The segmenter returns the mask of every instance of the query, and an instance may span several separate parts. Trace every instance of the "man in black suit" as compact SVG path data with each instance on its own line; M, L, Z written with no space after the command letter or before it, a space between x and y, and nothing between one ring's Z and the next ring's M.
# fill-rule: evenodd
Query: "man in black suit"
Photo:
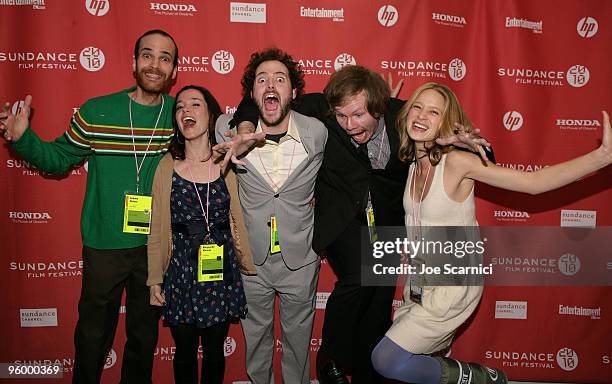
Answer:
M361 264L362 228L368 225L368 214L373 215L376 226L404 226L403 194L408 174L409 162L401 162L398 157L399 135L395 127L396 114L405 102L391 97L388 85L378 74L362 66L347 66L332 75L323 93L306 94L294 109L302 114L319 118L328 129L328 139L315 187L315 222L312 248L318 253L325 253L338 279L327 303L322 334L322 343L317 358L317 369L320 383L348 384L345 372L352 374L352 384L381 382L383 377L376 373L371 362L371 352L392 324L391 315L395 286L362 286L361 281ZM244 98L234 116L234 123L251 121L256 124L255 105L249 98ZM468 135L462 135L446 142L447 145L464 139L472 146L487 142ZM240 133L248 133L248 129L241 128Z

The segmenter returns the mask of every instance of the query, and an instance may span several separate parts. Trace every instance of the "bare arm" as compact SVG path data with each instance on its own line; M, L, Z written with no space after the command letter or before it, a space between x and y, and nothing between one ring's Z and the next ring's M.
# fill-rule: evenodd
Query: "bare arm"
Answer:
M452 156L455 168L464 170L463 177L479 181L490 185L508 190L533 194L537 194L556 189L576 181L588 174L603 168L612 163L612 131L608 114L603 112L604 120L602 144L599 148L591 152L568 161L547 167L535 172L522 172L498 166L491 164L487 167L482 166L480 160L470 154L454 152Z

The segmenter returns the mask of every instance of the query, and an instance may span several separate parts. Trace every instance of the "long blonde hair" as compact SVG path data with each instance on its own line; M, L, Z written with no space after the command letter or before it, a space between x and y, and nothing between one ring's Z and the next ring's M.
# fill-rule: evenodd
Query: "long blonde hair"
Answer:
M439 136L444 138L449 137L455 134L454 123L458 123L464 126L468 130L472 130L472 124L460 104L454 92L448 87L438 83L430 82L422 85L415 90L409 99L399 111L396 122L396 126L399 132L400 138L399 158L403 161L412 161L415 157L415 143L409 136L408 131L407 120L408 114L414 103L421 93L427 90L435 90L445 99ZM432 165L437 165L444 153L450 152L453 148L452 146L442 146L434 142L431 147L426 147L427 154Z

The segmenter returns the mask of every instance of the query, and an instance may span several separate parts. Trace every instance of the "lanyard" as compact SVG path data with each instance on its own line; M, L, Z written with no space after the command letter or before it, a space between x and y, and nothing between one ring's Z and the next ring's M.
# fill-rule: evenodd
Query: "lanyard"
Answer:
M209 160L208 171L207 191L206 200L206 211L205 209L200 195L191 169L191 165L188 164L188 170L191 177L194 188L199 201L200 207L201 207L206 224L208 233L210 234L209 215L209 196L210 188L211 164L212 160L213 159Z
M415 211L414 204L414 200L411 194L411 200L413 215L414 226L421 226L420 215L422 203L426 186L431 168L431 162L428 167L422 191L420 198L418 202L418 210ZM415 162L415 169L412 176L413 185L412 188L412 192L415 193L416 189L416 172L419 168L417 162Z
M162 100L161 107L156 120L154 128L146 148L142 159L139 166L138 164L134 133L133 127L132 112L132 97L129 98L129 116L131 133L132 137L134 156L136 168L136 193L140 192L139 191L139 175L143 165L151 143L156 131L158 124L160 118L164 107L164 98L162 94Z
M275 192L279 192L278 191L280 188L279 187L274 181L269 174L268 171L265 166L261 157L260 150L262 150L258 148L257 151L262 168L263 168L266 175L276 189ZM297 141L294 139L294 144L291 158L287 175L287 178L289 178L295 153L296 145Z

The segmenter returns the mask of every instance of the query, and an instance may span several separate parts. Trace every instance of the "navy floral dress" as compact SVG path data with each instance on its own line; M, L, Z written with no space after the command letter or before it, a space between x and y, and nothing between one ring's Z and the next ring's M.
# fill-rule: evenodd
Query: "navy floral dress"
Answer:
M204 328L246 315L247 309L243 285L236 258L229 223L230 196L225 183L221 177L210 183L209 213L210 217L210 233L208 233L200 204L192 182L173 172L171 198L172 247L173 253L164 278L163 291L167 302L163 310L164 322L168 325L190 324L200 328ZM224 244L224 280L208 282L198 282L197 259L199 246L206 243ZM196 184L205 209L206 204L207 184Z

